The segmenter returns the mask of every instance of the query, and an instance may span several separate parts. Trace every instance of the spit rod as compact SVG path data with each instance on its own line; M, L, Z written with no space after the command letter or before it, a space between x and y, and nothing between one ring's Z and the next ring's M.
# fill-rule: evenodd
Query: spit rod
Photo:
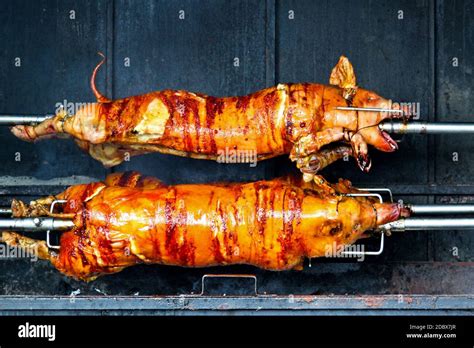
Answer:
M40 123L49 118L54 117L54 115L0 115L0 126L5 126L26 125L30 125Z
M428 215L438 215L461 214L474 214L474 205L466 204L447 204L425 205L418 205L406 204L405 207L410 210L411 214ZM11 215L13 209L5 207L0 207L0 215Z
M404 206L410 210L412 214L427 215L437 215L460 214L474 214L474 205L468 204L443 204L423 205L413 204L415 205L408 204Z
M0 207L0 215L11 215L12 213L12 209L10 208Z
M71 220L54 218L50 217L36 217L32 218L31 217L27 218L0 218L0 230L7 230L27 232L36 232L52 230L67 230L73 228L75 225L73 221Z
M386 121L379 124L380 129L389 133L402 134L474 134L474 123L441 123L419 122L408 122L410 123L396 122Z
M352 111L379 112L396 113L403 114L403 110L389 109L384 108L366 107L336 107L336 109L341 110L348 111Z
M423 230L465 230L474 229L474 218L406 218L391 222L383 225L378 228L381 230L385 230L391 232L418 231Z

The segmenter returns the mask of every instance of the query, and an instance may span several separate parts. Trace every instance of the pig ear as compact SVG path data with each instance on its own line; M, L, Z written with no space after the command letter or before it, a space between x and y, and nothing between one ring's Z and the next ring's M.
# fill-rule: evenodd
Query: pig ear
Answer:
M337 64L333 69L331 73L329 83L332 85L334 85L346 90L353 90L357 87L356 84L356 78L354 72L353 67L347 57L341 56Z

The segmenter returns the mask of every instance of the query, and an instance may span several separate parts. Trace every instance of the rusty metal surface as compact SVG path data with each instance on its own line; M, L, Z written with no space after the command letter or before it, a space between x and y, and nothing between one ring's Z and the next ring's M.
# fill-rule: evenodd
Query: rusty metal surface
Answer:
M249 297L174 296L160 297L100 297L0 297L0 315L30 315L38 310L47 315L65 315L69 314L82 315L235 315L351 315L437 315L441 313L445 315L453 315L457 314L472 315L474 311L474 295L443 296L415 295L345 296L263 296Z

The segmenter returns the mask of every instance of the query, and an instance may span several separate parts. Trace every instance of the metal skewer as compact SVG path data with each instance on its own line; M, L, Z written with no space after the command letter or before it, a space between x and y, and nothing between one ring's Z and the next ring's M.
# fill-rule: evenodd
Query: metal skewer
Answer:
M404 134L474 134L474 123L440 123L418 122L409 122L409 123L397 121L385 121L379 124L380 129L389 133ZM381 112L399 114L403 117L403 110L368 107L345 107L341 106L335 108L339 110L350 111Z
M404 206L410 210L411 214L430 215L438 215L461 214L474 214L474 205L468 204L444 204L422 205L413 205L409 204Z
M403 112L403 110L390 109L381 108L369 107L336 107L336 109L341 110L348 111L352 111L379 112L398 113L402 114Z
M412 214L417 215L442 215L465 214L474 214L474 205L468 204L436 204L428 205L408 204L404 206L409 209ZM0 219L0 229L13 228L12 226L22 226L26 225L31 226L30 231L35 229L34 225L32 221L24 222L17 222L21 225L16 224L12 222L14 219L9 218ZM0 207L0 215L12 215L12 212L11 208L4 207ZM27 221L35 218L17 218L16 221ZM44 227L36 229L41 231L50 229L53 230L61 230L62 228L57 229L55 228L49 228L41 229ZM68 221L66 220L60 220L56 219L55 226L59 226L63 223L59 223L56 221ZM350 196L369 196L364 194L350 194ZM45 222L41 225L51 224L51 222ZM45 219L49 219L46 217L42 217L38 219ZM66 224L65 230L70 225Z
M12 209L10 208L6 208L0 207L0 215L11 215L12 213Z
M0 218L0 230L8 230L26 232L37 232L53 230L59 231L71 229L75 226L74 221L66 219L61 219L49 217L35 217L33 218Z
M385 121L379 124L380 129L389 133L402 134L470 134L474 133L474 123L443 123L413 122L407 123L396 121ZM0 115L0 126L31 125L40 123L49 118L54 117L51 113L46 115ZM342 107L337 107L338 110L353 111L385 112L392 113L403 114L402 110L362 107Z
M48 115L50 114L46 115L0 115L0 126L5 126L26 125L30 125L40 123L49 118L54 117L54 115Z
M448 229L459 230L465 230L474 229L474 218L405 218L380 226L380 230L386 231L397 232L409 231L432 230L444 230Z
M380 129L389 133L404 134L474 134L474 123L440 123L418 122L410 123L398 122L386 121L379 124Z

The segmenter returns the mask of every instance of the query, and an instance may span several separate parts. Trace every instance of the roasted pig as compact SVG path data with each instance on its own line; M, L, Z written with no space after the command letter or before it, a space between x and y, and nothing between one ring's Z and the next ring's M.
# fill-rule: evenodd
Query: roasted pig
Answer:
M13 216L19 217L49 216L49 205L58 198L67 202L53 212L54 216L73 219L75 227L61 234L59 250L49 249L44 241L32 239L14 232L3 232L2 241L10 245L36 249L39 257L50 261L60 272L78 279L89 281L102 275L119 272L126 267L140 263L174 265L188 267L204 267L216 265L247 264L270 270L302 269L304 257L314 258L328 255L328 249L350 244L367 235L369 231L408 214L399 204L379 203L370 198L349 196L344 194L357 192L347 180L331 185L318 176L316 182L308 183L295 179L279 179L249 183L219 184L200 184L167 186L155 179L132 173L112 174L103 182L75 185L56 196L50 196L26 204L16 200L12 203Z
M330 85L308 83L282 84L245 96L219 98L178 90L165 90L112 101L103 96L95 87L95 77L102 61L95 69L90 82L98 103L89 103L70 115L62 108L55 116L35 126L18 125L12 128L12 133L23 140L32 141L57 134L68 134L75 138L80 147L107 166L117 165L130 156L152 152L158 152L201 159L209 159L230 162L224 155L231 152L241 161L246 161L250 158L257 160L288 154L304 174L305 181L310 181L319 170L342 157L354 156L359 167L366 172L370 169L371 163L368 153L368 144L387 152L397 150L397 144L387 133L379 129L378 123L395 115L387 110L399 110L400 106L370 91L358 87L352 65L347 58L342 56L330 75ZM340 110L335 107L350 107L379 108L385 111L366 111Z

